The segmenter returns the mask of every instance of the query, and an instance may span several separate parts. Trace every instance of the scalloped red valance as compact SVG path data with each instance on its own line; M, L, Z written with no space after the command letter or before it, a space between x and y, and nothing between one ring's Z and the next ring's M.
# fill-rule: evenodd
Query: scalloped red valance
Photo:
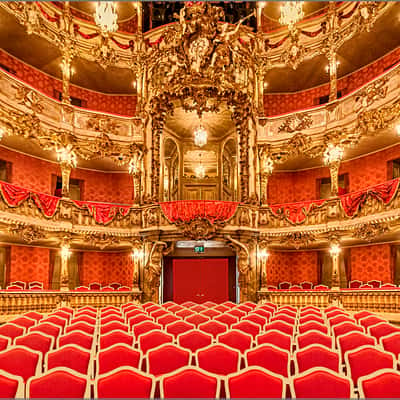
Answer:
M173 223L178 222L189 222L196 219L207 219L210 223L214 223L216 221L228 221L235 213L240 202L222 201L192 200L190 201L173 201L160 203L160 205L164 214L169 221Z
M277 217L282 216L294 224L299 224L305 221L308 214L314 209L323 205L327 201L324 199L322 200L315 200L283 204L276 204L270 206L271 212Z

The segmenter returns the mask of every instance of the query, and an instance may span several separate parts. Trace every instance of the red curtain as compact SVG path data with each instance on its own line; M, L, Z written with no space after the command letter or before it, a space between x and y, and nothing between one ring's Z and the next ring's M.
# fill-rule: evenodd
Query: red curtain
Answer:
M130 211L131 206L127 205L118 205L106 203L101 203L85 201L81 201L75 200L74 202L78 207L83 208L87 208L90 214L90 215L94 217L97 223L105 225L109 223L118 215L127 216Z
M50 218L54 216L54 215L57 210L60 199L59 197L47 195L48 194L36 193L32 193L31 196L37 207L42 211L45 216Z
M173 201L160 203L163 212L169 221L173 223L178 221L187 222L199 218L209 220L212 224L216 221L225 221L231 218L235 213L239 203L238 202L220 201L192 200L194 201Z
M29 190L4 182L0 182L1 193L4 199L8 206L13 207L17 207L23 203L23 202L29 198L30 194Z
M304 222L308 214L314 209L323 205L326 200L316 200L306 201L294 203L281 204L271 205L270 208L273 214L278 217L282 216L294 224L296 224Z

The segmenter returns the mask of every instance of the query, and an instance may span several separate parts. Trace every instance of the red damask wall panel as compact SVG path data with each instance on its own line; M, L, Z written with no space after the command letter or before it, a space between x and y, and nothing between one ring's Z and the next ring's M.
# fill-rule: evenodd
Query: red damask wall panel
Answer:
M38 247L15 246L11 246L11 251L10 282L19 280L25 282L38 281L43 282L45 290L48 288L49 278L50 257L50 253L49 249L37 248Z
M318 279L318 251L278 252L274 251L270 253L267 264L267 274L268 284L276 285L280 282L287 281L293 283L299 283L305 281L309 281L316 284Z
M364 282L375 279L380 280L385 283L393 283L393 268L391 254L391 248L389 244L384 244L380 245L375 245L351 248L350 252L351 274L351 280L360 280Z
M136 95L109 95L85 89L71 84L70 91L70 95L85 101L84 107L91 110L111 113L129 116L135 115L137 99ZM62 93L62 83L61 81L34 68L13 57L7 53L0 50L0 63L14 71L16 76L21 80L25 82L49 96L54 98L54 90Z
M131 286L133 278L133 266L130 252L118 253L85 252L83 255L83 260L81 270L81 285L87 285L92 282L100 282L103 286L113 282L117 282L127 286Z

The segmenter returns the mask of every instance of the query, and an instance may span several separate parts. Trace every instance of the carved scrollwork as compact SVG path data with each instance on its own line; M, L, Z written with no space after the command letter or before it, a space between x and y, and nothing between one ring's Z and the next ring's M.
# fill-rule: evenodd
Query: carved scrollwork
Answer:
M299 113L292 115L289 117L279 126L278 131L279 133L284 132L292 133L295 132L310 128L312 125L313 121L311 117L306 113Z
M315 235L309 232L304 232L301 231L297 232L293 232L289 233L282 239L282 243L286 245L292 246L298 249L302 247L308 247L311 243L315 241L316 239Z
M21 223L17 223L12 225L8 227L9 232L13 235L19 236L23 241L30 244L31 243L46 238L46 235L44 231L38 227L34 225L28 225Z
M215 222L213 225L209 220L201 218L193 220L189 222L177 222L176 225L182 229L184 237L193 240L208 240L216 236L218 228L225 225L221 222Z
M356 227L352 235L357 238L371 242L377 237L389 231L389 225L386 223L372 222L368 222L370 223L361 224Z
M84 238L85 242L86 242L94 246L98 247L102 250L108 247L111 247L120 243L120 240L114 235L112 235L108 233L100 232L96 232L98 233L90 233L86 234Z

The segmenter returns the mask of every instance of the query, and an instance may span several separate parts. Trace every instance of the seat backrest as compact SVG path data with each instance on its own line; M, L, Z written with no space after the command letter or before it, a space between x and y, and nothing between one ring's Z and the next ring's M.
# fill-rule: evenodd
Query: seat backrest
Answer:
M235 329L231 329L224 333L218 335L216 339L217 343L221 343L240 351L242 354L252 346L253 339L252 336L244 332Z
M239 319L239 320L247 315L246 312L243 311L236 308L234 308L230 310L225 313L236 317Z
M359 288L363 283L362 281L356 280L351 280L349 283L349 288Z
M387 368L391 369L395 369L395 360L393 354L369 345L366 345L347 352L345 355L346 366L348 374L352 379L354 384L356 385L359 378L370 374L378 370Z
M328 327L325 325L315 321L309 321L298 326L298 330L299 334L302 334L308 331L312 330L316 330L322 332L320 333L328 334Z
M199 330L207 333L212 335L214 339L220 334L225 332L228 330L228 326L220 322L213 320L211 320L199 325L198 328Z
M108 373L113 370L122 367L131 367L136 369L140 369L142 364L142 355L141 351L134 349L130 346L126 344L116 344L103 350L100 350L97 354L96 360L97 370L97 375L100 375Z
M22 315L24 316L33 319L37 321L39 321L45 317L43 315L39 313L34 311L31 311L24 314Z
M285 398L286 386L285 379L281 376L259 367L254 366L243 369L236 373L229 375L225 380L225 390L227 398Z
M41 352L43 357L44 357L47 352L54 348L54 337L45 334L40 332L32 332L28 334L20 337L15 338L15 344L19 346L24 346L33 350Z
M185 321L196 326L197 327L201 324L206 322L210 320L210 318L200 314L195 314L185 318Z
M116 290L122 286L120 283L114 282L112 283L111 283L107 286L109 286Z
M91 375L92 364L91 353L85 349L75 345L71 344L72 345L67 345L55 350L48 352L45 357L45 370L49 370L54 369L60 367L68 368L75 371L85 375Z
M333 348L334 343L333 338L333 337L322 333L319 331L309 331L305 333L300 335L297 335L296 340L297 344L296 347L297 349L301 349L313 344L317 344L322 345L328 348Z
M11 338L9 337L4 336L0 336L0 351L4 350L9 346L11 345Z
M167 333L172 334L175 338L179 335L183 333L194 329L195 325L192 324L185 321L180 320L171 323L165 326L165 329Z
M261 330L262 330L268 321L269 319L256 314L249 313L246 317L242 318L241 322L242 321L249 321L258 325L259 325Z
M102 326L112 322L118 322L124 324L125 322L125 318L120 315L112 314L101 318L100 321L100 323Z
M366 376L359 378L357 386L360 394L360 398L400 398L400 372L390 369L384 369L375 372Z
M192 309L191 310L196 312L199 313L202 311L208 310L207 309L208 307L198 304L195 305L188 308Z
M245 356L245 362L246 366L259 366L264 368L270 371L285 377L288 377L290 373L290 353L275 346L271 344L265 344L252 349L246 351Z
M60 333L63 333L64 329L67 324L68 320L57 316L52 315L40 321L40 324L49 323L60 327Z
M232 327L231 326L239 321L238 317L225 313L215 317L214 320L224 324L228 326L228 327Z
M183 320L182 319L182 318L176 315L172 314L168 314L161 317L157 318L157 323L163 326L164 327L175 322ZM186 310L182 310L181 312L185 311ZM191 315L193 314L188 314Z
M295 373L298 374L306 371L313 368L318 367L323 367L339 373L340 371L340 357L338 353L332 350L327 349L325 346L315 345L311 345L295 352L294 357Z
M286 334L280 331L276 330L270 330L265 333L257 336L256 339L257 345L267 344L271 344L281 349L291 352L292 348L292 336Z
M400 328L396 326L389 323L384 322L373 325L372 325L368 327L368 334L374 337L379 341L380 338L388 335L393 333L400 332Z
M220 304L216 306L215 305L214 310L218 311L222 313L224 313L229 310L232 309L226 305Z
M353 350L366 345L375 346L376 342L376 339L361 332L349 332L349 333L339 336L337 339L338 348L342 358L344 361L345 354L349 351Z
M371 326L378 324L378 323L387 322L386 320L380 317L373 315L363 318L362 317L359 321L359 324L364 327L365 331L367 331L368 327Z
M364 332L364 330L361 326L356 324L357 323L346 321L348 322L343 322L334 326L333 326L332 330L333 336L337 337L341 336L347 333L354 332Z
M82 331L90 335L93 335L95 330L95 326L83 321L80 321L67 326L66 325L65 332L65 333L69 333L75 331Z
M190 364L191 356L191 352L187 350L172 344L165 344L150 350L147 355L148 366L147 364L148 372L153 375L158 376L169 373Z
M278 289L283 289L285 290L290 288L292 284L289 282L280 282L278 286L280 288Z
M10 282L10 286L17 286L21 288L22 289L26 289L26 282L20 281L12 281L14 282Z
M371 280L366 283L372 286L372 287L377 288L381 287L382 282L378 280Z
M126 324L120 322L114 321L115 322L110 322L104 325L100 326L100 334L102 335L110 332L115 330L119 330L127 332L129 332L129 326Z
M91 317L90 316L81 314L77 317L73 317L70 322L70 324L74 324L80 322L84 322L90 325L95 325L96 323L96 319Z
M258 315L266 319L268 323L273 314L273 312L258 308L258 309L253 310L252 312L247 315L249 316L254 315Z
M197 314L193 311L188 309L184 309L175 313L176 317L182 318L183 319L189 316Z
M305 282L301 282L300 285L302 289L311 289L313 288L313 284L312 282L304 281Z
M352 381L349 378L342 376L335 372L326 368L316 367L294 376L289 381L292 398L355 398Z
M60 334L62 330L62 327L54 324L50 322L43 322L43 319L39 324L30 328L29 328L28 332L41 332L54 337L56 341L57 339Z
M358 321L363 318L373 315L375 315L371 312L366 310L363 310L358 312L354 314L353 313L353 317Z
M133 346L134 342L134 337L130 334L124 331L118 330L114 330L99 336L99 349L104 349L109 347L115 344L122 343L124 343L130 346Z
M152 330L158 329L162 330L162 326L151 321L146 321L139 324L133 326L132 331L134 335L134 337L138 340L139 336Z
M196 365L204 370L208 371L208 372L220 375L227 375L238 371L240 367L240 361L241 359L239 351L231 348L225 345L220 343L216 344L213 344L205 348L201 349L196 352Z
M308 322L316 322L322 325L326 324L325 323L324 319L320 316L316 314L312 313L308 313L310 314L302 315L301 315L299 319L299 323L300 325L304 324Z
M29 377L40 374L42 366L42 354L38 352L23 346L13 346L1 352L0 353L0 370L3 370L9 373L23 378L25 383Z
M22 316L9 321L15 325L19 326L24 327L27 329L32 326L36 325L37 321L26 316Z
M213 339L211 335L201 331L194 329L193 330L183 333L177 336L177 341L179 345L184 348L188 349L194 353L195 352L200 349L208 346L212 343Z
M24 334L26 330L26 328L21 326L15 325L11 323L7 323L5 324L0 326L0 335L10 338L12 342L13 342L15 338Z
M268 324L264 327L264 331L274 330L278 330L291 336L293 336L294 330L294 326L282 321L275 321Z
M252 322L251 321L241 320L241 321L231 326L231 329L236 329L244 332L251 335L253 339L259 334L261 330L259 325Z
M164 315L168 315L172 313L170 313L165 309L158 309L153 311L148 315L156 319Z
M136 325L138 325L142 323L147 321L154 322L154 318L142 313L141 313L129 318L127 313L126 318L126 319L128 322L130 328L131 328ZM164 318L168 317L169 316L165 316Z
M97 282L92 282L94 283L90 283L88 286L90 290L100 290L102 286L101 284Z
M244 312L247 314L253 310L253 307L247 306L247 305L243 303L238 305L237 305L236 309Z
M97 377L94 383L94 398L154 398L155 386L155 382L154 378L146 374L131 367L121 367Z
M384 350L394 354L395 357L398 358L400 354L400 333L393 333L391 334L380 338L380 343L384 349Z
M0 398L24 398L25 394L24 392L25 386L22 377L11 374L3 370L0 370Z
M208 373L193 366L188 366L163 376L160 382L160 388L161 398L219 398L220 390L220 379L214 375Z
M88 334L87 333L82 331L77 330L65 334L58 337L57 341L58 347L66 346L67 345L74 344L82 348L89 350L91 350L93 345L93 336Z
M174 336L163 331L159 330L154 330L143 334L139 338L139 348L144 355L151 349L155 348L163 344L169 343L173 343L174 339Z
M201 311L200 314L203 315L204 315L210 318L213 318L221 314L220 312L214 309L206 309L208 310Z
M330 319L328 316L328 321L330 326L332 327L336 325L340 324L344 322L349 322L356 323L356 321L352 317L344 315L338 315Z

